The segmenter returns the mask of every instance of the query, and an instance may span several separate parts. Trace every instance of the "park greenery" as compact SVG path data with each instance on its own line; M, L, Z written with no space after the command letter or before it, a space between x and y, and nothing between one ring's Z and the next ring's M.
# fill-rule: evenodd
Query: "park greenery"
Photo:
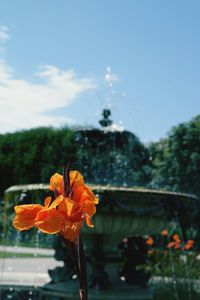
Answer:
M50 174L55 171L62 172L61 168L66 161L70 161L72 167L78 169L85 175L86 181L97 183L134 186L142 186L151 188L164 189L195 194L200 196L200 188L199 184L200 174L200 114L190 121L179 125L170 130L167 137L151 144L145 145L133 134L126 132L126 135L119 135L113 141L113 135L106 134L106 139L104 143L101 137L90 139L88 135L84 136L83 131L66 127L57 129L49 127L44 127L0 135L0 173L1 179L0 194L2 196L5 189L12 185L44 182L48 182Z
M105 133L96 129L90 130L84 130L66 127L62 128L43 127L0 135L0 191L1 199L6 188L13 185L35 183L45 183L49 181L50 174L57 172L62 173L62 167L66 162L70 162L72 168L80 170L84 175L86 182L97 184L106 184L122 186L129 186L168 190L179 192L189 193L200 196L200 114L191 120L173 127L165 138L147 145L143 144L138 137L131 133ZM198 254L197 243L190 249L185 249L182 240L178 248L169 247L170 242L174 243L173 235L166 236L154 237L152 244L148 244L149 249L147 262L145 266L139 266L159 279L156 290L155 299L199 299L199 291L195 288L196 280L200 275L200 262ZM36 245L36 236L31 233L21 233L20 245ZM53 240L40 237L40 247L50 245ZM14 228L9 228L8 235L12 240ZM11 255L1 251L0 257L4 258ZM0 230L2 231L3 227L1 215ZM170 278L177 280L172 282L168 280ZM194 239L192 235L187 239ZM17 242L13 238L13 243ZM185 272L186 276L182 277Z
M198 253L198 246L195 240L192 239L194 235L193 231L188 232L188 239L184 241L180 227L174 231L168 232L167 230L163 230L161 234L153 237L149 236L146 241L148 248L147 260L145 265L138 266L139 269L143 269L152 275L152 280L151 284L155 287L155 300L165 299L184 300L192 300L199 299L200 294L199 293L200 261Z
M152 169L151 186L158 188L163 188L165 189L200 195L200 187L199 183L200 179L200 115L199 115L187 123L183 123L171 129L167 138L163 139L156 143L152 143L149 148L152 160Z

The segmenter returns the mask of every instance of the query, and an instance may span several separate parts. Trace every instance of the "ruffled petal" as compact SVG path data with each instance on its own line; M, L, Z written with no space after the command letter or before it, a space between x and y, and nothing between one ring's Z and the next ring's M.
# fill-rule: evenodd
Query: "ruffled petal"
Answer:
M85 221L88 227L94 227L94 224L92 222L91 217L86 214L85 213L84 219L85 217Z
M99 202L99 200L98 199L92 191L91 188L86 185L85 186L85 190L89 198L94 204L98 204Z
M48 208L51 202L52 197L51 199L51 197L46 197L44 203L44 207L47 208Z
M87 196L84 192L85 190L83 185L78 185L80 186L75 185L73 189L73 192L71 197L73 200L74 201L80 206L81 206L81 204L85 201L87 197L85 196Z
M49 208L54 208L58 206L63 200L64 199L63 195L61 195L55 199L52 203Z
M53 191L54 193L59 195L64 193L63 186L63 176L57 173L55 173L50 179L50 184L49 189Z
M88 200L86 201L85 202L82 208L83 215L84 214L90 217L91 219L92 217L96 212L96 207L93 202L92 202Z
M81 222L75 222L65 221L65 223L61 232L60 233L64 238L65 239L73 242L73 240L74 242L80 233L80 230L83 224L81 220Z
M76 186L83 185L84 185L84 179L80 172L76 171L70 171L70 184L72 187L75 183Z
M78 208L78 206L76 202L69 198L64 198L64 200L60 203L58 207L58 211L65 214L66 218L68 216L71 216L73 212L74 213Z
M37 226L39 230L45 233L53 234L57 233L61 230L64 223L64 217L55 209L57 208L50 208L48 209L44 209L39 212L35 221L35 225Z
M29 204L27 205L23 205L15 206L14 210L15 208L16 215L13 221L13 225L16 229L20 231L27 230L31 228L35 225L35 220L37 216L37 215L43 208L44 207L38 204Z
M94 195L92 191L88 186L84 185L85 186L81 185L80 186L76 186L74 189L72 197L74 201L75 201L81 205L86 201L88 200L92 202L94 204L98 204L98 198Z

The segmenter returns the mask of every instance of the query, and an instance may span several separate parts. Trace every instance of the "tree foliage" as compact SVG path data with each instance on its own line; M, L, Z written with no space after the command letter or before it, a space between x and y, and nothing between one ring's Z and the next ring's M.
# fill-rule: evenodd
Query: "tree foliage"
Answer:
M146 185L149 180L150 172L149 157L148 150L139 140L136 136L128 132L107 132L106 134L100 130L74 130L67 128L60 129L46 128L40 128L33 129L10 134L0 135L0 165L1 195L7 187L12 185L44 182L48 182L50 175L56 171L62 172L62 166L67 162L71 162L71 167L80 170L84 175L87 182L95 183L121 185Z
M69 161L73 162L75 159L75 145L73 141L74 137L74 133L71 129L65 128L60 129L46 128L41 127L34 129L1 135L0 136L0 183L1 181L0 191L1 195L7 187L14 184L23 184L43 182L48 182L50 174L56 171L59 171L61 166L63 166L64 162Z
M105 133L100 130L74 130L66 127L61 129L47 128L43 127L9 134L0 135L0 195L9 186L17 184L23 184L43 182L48 182L52 173L57 172L62 172L62 167L67 161L71 162L71 166L80 170L84 175L87 181L93 183L118 185L141 186L185 192L200 195L200 115L187 123L181 124L170 131L167 138L151 144L148 149L135 135L129 132L109 132Z
M173 128L169 133L168 138L160 141L156 143L151 144L150 149L151 154L152 158L152 179L151 186L158 188L163 187L167 189L200 195L200 123L200 115L199 115L193 119L189 122L181 124Z

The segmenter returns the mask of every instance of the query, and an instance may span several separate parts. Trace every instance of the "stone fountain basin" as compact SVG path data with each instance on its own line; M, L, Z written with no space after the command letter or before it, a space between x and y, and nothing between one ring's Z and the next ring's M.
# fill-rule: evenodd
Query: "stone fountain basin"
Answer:
M173 224L180 224L181 228L186 229L196 222L197 223L200 204L199 199L195 196L179 193L138 188L105 186L97 186L93 185L92 189L99 198L99 203L97 206L97 212L93 218L95 226L94 228L89 228L85 225L82 229L83 239L87 257L89 262L87 266L89 269L90 278L95 280L98 279L98 283L102 285L102 279L115 276L118 280L114 287L118 287L121 291L122 282L119 279L118 270L113 262L118 263L119 253L116 247L124 237L150 235L159 234L163 229L167 229ZM48 185L44 184L30 184L32 185L13 186L7 189L4 196L4 207L5 211L4 218L4 229L5 235L12 220L14 212L14 205L29 203L42 203L46 195L49 194ZM58 289L54 285L43 289L47 292ZM128 285L127 291L127 295L133 295L133 291ZM114 298L119 297L119 293L117 289ZM65 287L64 294L66 294L67 287ZM101 298L108 299L106 296ZM145 253L140 254L145 256Z
M176 223L186 228L190 226L198 216L199 199L195 196L182 193L178 193L166 191L145 189L139 188L104 186L93 186L92 188L95 194L99 195L99 203L97 206L97 212L94 218L95 227L91 229L85 226L82 231L85 236L86 241L90 242L91 238L90 235L97 234L104 235L104 247L108 248L112 245L117 245L124 237L135 236L152 235L160 233L164 229L168 229Z
M104 235L104 247L109 247L120 242L125 237L132 236L153 235L161 232L161 230L169 228L172 224L176 223L180 224L183 229L189 227L198 217L198 213L200 205L199 199L195 196L187 194L166 191L145 189L141 188L119 187L96 185L91 186L94 193L98 195L99 199L99 203L97 206L97 212L94 218L95 227L91 229L85 226L81 229L84 236L84 240L89 244L93 234ZM9 224L8 216L12 215L14 205L27 203L25 199L20 202L20 198L23 193L27 194L28 203L42 203L44 198L47 194L49 185L45 184L31 184L29 185L19 185L8 188L5 192L4 196L5 218L4 224Z

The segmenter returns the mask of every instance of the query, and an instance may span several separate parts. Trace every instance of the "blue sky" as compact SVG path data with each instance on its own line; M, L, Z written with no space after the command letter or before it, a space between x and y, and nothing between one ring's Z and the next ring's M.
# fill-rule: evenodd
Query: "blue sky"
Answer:
M44 125L61 126L65 124L73 125L77 124L98 126L101 110L105 107L110 107L116 128L124 128L133 132L144 142L157 140L165 136L172 126L189 120L200 113L200 69L199 65L200 57L200 1L170 0L166 1L154 0L98 0L22 0L18 1L2 0L0 6L0 133L10 132L24 128L28 128Z

